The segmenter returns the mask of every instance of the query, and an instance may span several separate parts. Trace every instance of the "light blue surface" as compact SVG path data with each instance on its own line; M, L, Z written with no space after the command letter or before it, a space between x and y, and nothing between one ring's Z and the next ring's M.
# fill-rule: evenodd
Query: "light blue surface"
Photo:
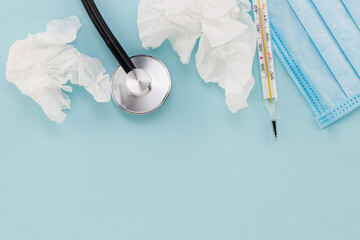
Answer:
M360 111L356 111L327 129L320 131L308 106L278 61L276 67L280 100L279 111L279 141L273 141L270 127L262 101L258 67L254 66L257 83L249 99L250 108L235 114L230 113L226 107L223 90L212 84L206 84L199 78L193 60L189 66L183 66L168 44L157 50L147 51L142 49L136 26L137 1L113 0L97 1L102 12L130 55L149 53L159 58L168 66L173 78L173 89L169 99L159 111L147 116L131 116L117 109L113 103L97 104L85 90L77 87L72 95L72 109L63 125L49 122L38 105L5 80L5 68L8 49L15 40L24 39L28 32L35 33L43 31L48 20L75 15L79 16L83 26L74 45L82 52L102 60L110 73L115 69L116 63L87 17L80 2L72 0L14 0L1 4L0 87L0 240L119 240L202 240L237 239L260 240L336 240L341 239L354 240L360 238L360 168L359 127Z

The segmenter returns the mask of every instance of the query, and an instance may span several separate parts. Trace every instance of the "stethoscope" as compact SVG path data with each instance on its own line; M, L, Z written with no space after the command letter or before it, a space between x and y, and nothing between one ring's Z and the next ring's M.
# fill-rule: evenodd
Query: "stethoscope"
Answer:
M130 58L120 44L111 31L101 15L93 0L81 0L84 6L93 23L120 65L115 71L112 77L112 96L114 101L117 105L128 113L140 115L149 113L154 111L160 107L165 102L169 95L171 88L171 78L168 70L164 64L159 60L151 56L145 55L138 55Z

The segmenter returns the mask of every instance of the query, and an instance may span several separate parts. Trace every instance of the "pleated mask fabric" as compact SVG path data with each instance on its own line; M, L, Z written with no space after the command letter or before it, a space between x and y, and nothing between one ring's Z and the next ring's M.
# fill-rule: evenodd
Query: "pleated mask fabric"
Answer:
M360 1L352 0L342 0L343 3L346 7L349 12L349 13L352 17L354 21L357 25L360 30Z
M282 63L314 112L315 118L320 128L324 128L328 126L360 106L360 29L356 19L360 14L359 10L351 7L359 5L358 0L269 0L268 6L274 50Z

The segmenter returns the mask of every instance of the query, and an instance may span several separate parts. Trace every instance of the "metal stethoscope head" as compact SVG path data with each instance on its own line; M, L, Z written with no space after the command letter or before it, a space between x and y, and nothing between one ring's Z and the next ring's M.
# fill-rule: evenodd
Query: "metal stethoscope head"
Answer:
M117 105L128 113L140 115L149 113L154 111L160 107L165 102L169 95L171 88L171 78L168 70L164 64L159 60L153 57L146 55L139 55L130 58L120 44L111 31L101 15L93 0L81 0L87 12L98 31L115 57L118 61L120 65L113 74L112 79L112 96L114 101Z

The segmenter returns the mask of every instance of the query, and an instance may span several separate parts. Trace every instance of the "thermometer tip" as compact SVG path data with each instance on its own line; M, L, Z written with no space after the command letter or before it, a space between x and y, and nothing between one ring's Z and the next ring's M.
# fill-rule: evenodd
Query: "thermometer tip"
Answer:
M278 136L277 133L277 127L276 120L272 120L272 124L274 133L274 137L276 140Z

